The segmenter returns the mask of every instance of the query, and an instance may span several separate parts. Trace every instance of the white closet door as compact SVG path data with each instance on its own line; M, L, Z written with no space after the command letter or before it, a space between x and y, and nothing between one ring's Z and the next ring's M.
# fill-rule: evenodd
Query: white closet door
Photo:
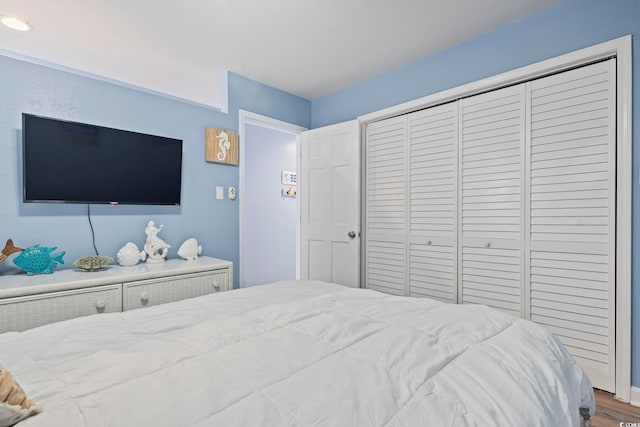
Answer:
M459 282L459 302L485 304L517 316L525 316L524 306L521 302L521 284L524 280L523 255L524 212L523 197L524 183L525 85L521 84L464 99L460 103L460 136L461 148L459 170L462 190L459 194L460 211Z
M366 190L365 213L366 217L365 272L365 287L379 291L399 295L406 295L406 259L407 255L406 240L406 131L407 115L374 123L367 125L366 144L365 148L366 154Z
M457 302L457 251L456 247L457 235L457 152L458 108L457 103L450 103L421 111L409 115L409 162L408 166L409 186L409 224L407 240L409 244L408 292L412 296L424 296L448 302Z
M615 393L615 179L616 175L615 126L615 60L610 60L531 82L530 167L530 288L531 320L544 325L558 337L581 364L596 387Z

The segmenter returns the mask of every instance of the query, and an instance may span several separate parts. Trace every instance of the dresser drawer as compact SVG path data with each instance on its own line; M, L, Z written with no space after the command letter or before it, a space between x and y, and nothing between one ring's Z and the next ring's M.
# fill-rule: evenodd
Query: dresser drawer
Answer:
M118 312L122 310L122 292L120 284L103 286L17 297L12 298L0 299L0 333L11 331L20 331L55 322L88 315L111 312Z
M191 298L216 292L229 290L229 269L219 270L201 273L195 273L127 283L123 283L123 310L128 310L145 307Z

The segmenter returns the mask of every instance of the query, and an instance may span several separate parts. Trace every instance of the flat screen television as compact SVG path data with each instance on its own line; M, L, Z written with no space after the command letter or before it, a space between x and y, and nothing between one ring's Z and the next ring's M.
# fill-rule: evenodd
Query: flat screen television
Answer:
M44 117L23 113L23 202L38 202L98 204L180 205L181 190L182 140L99 126Z

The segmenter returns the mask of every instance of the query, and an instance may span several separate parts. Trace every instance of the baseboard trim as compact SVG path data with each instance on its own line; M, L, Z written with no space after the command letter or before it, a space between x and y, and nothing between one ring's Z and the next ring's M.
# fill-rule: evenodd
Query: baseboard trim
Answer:
M631 405L640 407L640 387L636 387L632 386L631 388L630 397L630 403Z

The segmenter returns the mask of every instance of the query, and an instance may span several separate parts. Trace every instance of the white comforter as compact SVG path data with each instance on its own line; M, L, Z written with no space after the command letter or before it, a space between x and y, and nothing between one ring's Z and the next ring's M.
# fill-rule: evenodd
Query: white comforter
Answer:
M560 344L541 327L483 306L443 304L429 299L406 298L319 282L282 282L127 312L79 318L22 332L0 335L0 359L32 398L44 408L44 412L21 423L19 427L68 427L341 426L453 426L558 427L579 425L579 406L593 408L593 396L588 378Z

